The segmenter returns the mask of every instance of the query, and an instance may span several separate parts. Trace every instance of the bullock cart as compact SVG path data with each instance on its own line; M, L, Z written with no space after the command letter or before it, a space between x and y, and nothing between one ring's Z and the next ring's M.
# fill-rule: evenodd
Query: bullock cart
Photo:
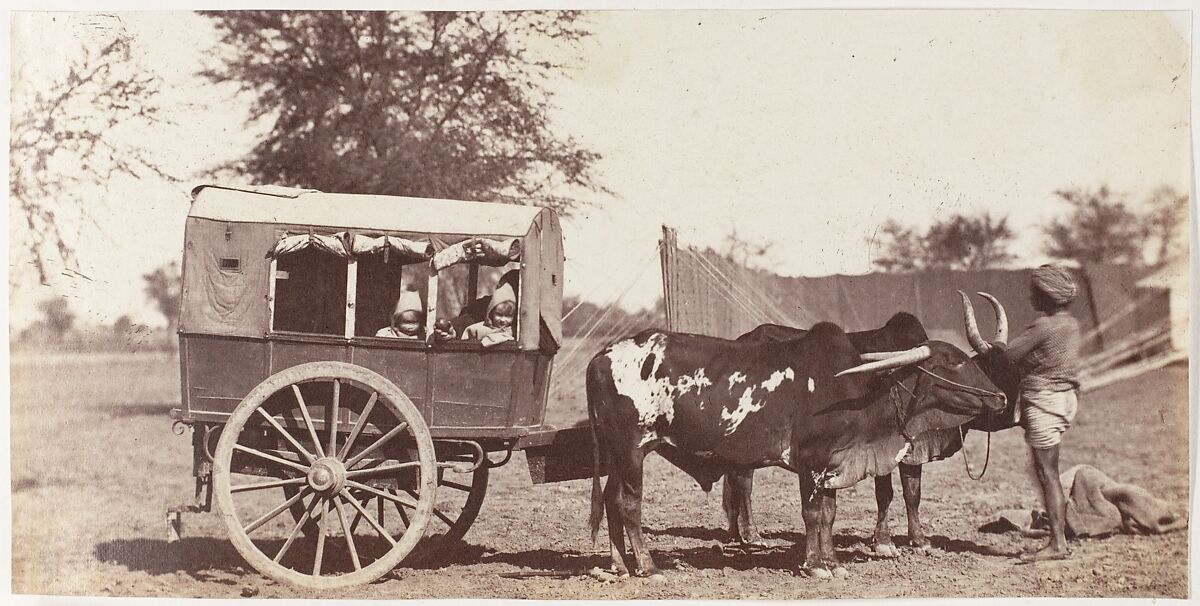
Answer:
M313 588L345 587L374 581L409 557L424 557L464 536L479 512L487 489L489 470L510 461L513 451L524 449L534 483L588 477L591 472L591 435L585 423L560 430L543 424L553 359L561 341L563 257L559 219L548 209L512 205L278 189L244 190L204 185L195 189L185 229L180 335L182 406L172 411L177 433L192 432L195 503L168 510L168 525L176 539L181 531L180 513L217 510L237 551L260 572L277 580ZM442 320L455 318L457 331L486 315L487 293L506 280L517 298L515 326L505 342L436 338ZM417 291L425 313L415 337L376 336L391 325L393 311L404 290Z

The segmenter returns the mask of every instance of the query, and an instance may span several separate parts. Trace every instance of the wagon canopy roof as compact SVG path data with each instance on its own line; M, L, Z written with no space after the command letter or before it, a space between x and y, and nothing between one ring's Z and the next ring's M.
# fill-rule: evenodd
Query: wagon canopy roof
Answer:
M378 195L324 193L314 190L274 187L251 190L202 185L192 189L193 202L189 213L190 217L232 222L303 225L370 230L436 234L487 235L522 237L526 235L538 214L547 210L542 207L439 199Z

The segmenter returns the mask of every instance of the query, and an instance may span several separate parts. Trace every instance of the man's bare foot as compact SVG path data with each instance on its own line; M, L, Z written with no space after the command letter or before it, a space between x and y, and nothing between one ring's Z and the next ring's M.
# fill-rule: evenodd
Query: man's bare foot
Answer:
M1049 544L1033 552L1027 552L1020 554L1019 559L1023 562L1029 562L1059 560L1067 559L1071 554L1070 550L1065 547Z

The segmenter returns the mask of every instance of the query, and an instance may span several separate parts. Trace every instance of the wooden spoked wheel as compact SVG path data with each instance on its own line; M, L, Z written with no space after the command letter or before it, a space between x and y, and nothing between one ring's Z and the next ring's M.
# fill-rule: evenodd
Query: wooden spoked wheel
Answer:
M421 541L434 509L438 479L436 456L430 434L417 409L401 390L380 375L364 368L341 362L314 362L286 369L268 378L248 394L225 423L214 457L214 496L235 548L257 570L274 579L306 587L326 589L369 583L390 571ZM304 509L298 520L281 514L299 504ZM302 540L305 528L315 535L315 540ZM266 476L275 479L255 481L252 476Z

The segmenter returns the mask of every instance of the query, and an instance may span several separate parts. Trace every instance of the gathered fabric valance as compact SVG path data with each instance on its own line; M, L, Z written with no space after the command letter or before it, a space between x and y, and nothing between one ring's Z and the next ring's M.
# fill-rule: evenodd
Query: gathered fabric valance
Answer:
M432 256L434 247L432 243L414 241L399 237L386 235L376 237L360 236L347 232L338 232L330 235L314 234L300 234L296 235L282 234L272 250L268 252L267 257L274 258L311 248L347 259L358 256L371 254L398 255L401 263L408 263L426 261Z
M346 232L339 232L331 235L310 234L290 235L284 233L271 251L267 254L267 258L275 258L311 247L321 251L333 254L343 258L348 258L352 257L351 248L351 236Z
M490 266L501 266L511 262L521 260L521 246L519 238L496 240L484 238L472 238L447 247L433 256L432 262L434 269L438 271L461 262L472 262Z
M401 263L408 263L428 260L432 255L433 245L428 242L419 242L393 236L384 235L379 237L359 236L353 237L352 248L353 255L358 256L368 254L383 254L388 257L393 257L398 255Z

